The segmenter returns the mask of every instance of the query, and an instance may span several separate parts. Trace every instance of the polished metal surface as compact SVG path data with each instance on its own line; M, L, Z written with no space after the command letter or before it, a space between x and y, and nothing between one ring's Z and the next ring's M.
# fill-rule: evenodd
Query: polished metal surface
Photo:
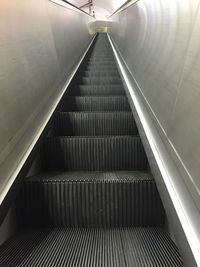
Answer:
M141 98L144 102L152 121L155 126L158 133L177 170L177 174L170 172L172 176L174 187L177 192L180 203L180 209L176 210L176 215L182 208L185 213L185 220L181 221L181 227L188 220L192 230L187 234L188 242L193 244L191 249L195 249L195 256L198 258L200 254L199 243L199 231L197 225L200 224L199 216L200 204L200 181L199 177L200 165L200 148L199 144L200 136L199 118L200 114L200 78L199 74L200 68L199 58L200 50L200 35L199 31L200 23L200 17L199 0L177 0L173 1L157 0L140 0L139 2L120 13L112 17L112 26L110 31L110 35L126 64L133 79ZM172 210L172 206L167 204L170 191L162 196L168 211ZM181 232L177 231L178 235L178 242L183 246ZM162 180L158 180L157 183L162 183ZM190 197L193 202L192 207L191 205ZM192 242L196 240L196 244Z
M199 16L199 0L169 1L162 0L156 1L150 1L142 0L123 12L113 17L114 19L111 36L116 43L144 96L147 103L152 109L153 116L164 137L168 142L169 149L172 150L172 155L176 161L179 169L182 172L183 178L196 202L200 209L200 194L199 163L200 147L198 144L200 135L198 119L200 112L198 105L200 81L198 75L199 62L198 64L199 41L198 29L200 25Z
M175 236L184 261L184 266L199 266L200 260L200 235L199 230L200 218L199 211L196 206L191 195L187 189L183 180L177 169L177 168L168 152L162 139L150 116L151 111L145 105L137 86L137 84L127 67L125 62L114 44L110 39L118 65L119 70L121 75L136 122L146 151L151 168L151 170L155 178L167 215L169 226L169 228L173 230L171 234L173 238Z
M11 1L6 1L0 0L0 79L0 203L1 203L12 184L14 180L48 120L60 98L64 92L68 79L75 69L92 38L88 31L88 23L92 19L88 16L57 5L51 2L43 0L39 1L32 0L22 1L15 0Z

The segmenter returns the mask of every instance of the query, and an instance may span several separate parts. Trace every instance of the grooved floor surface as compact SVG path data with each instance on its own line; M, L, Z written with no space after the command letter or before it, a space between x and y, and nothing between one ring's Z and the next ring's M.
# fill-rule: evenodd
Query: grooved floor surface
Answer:
M170 266L177 267L183 266L176 247L165 232L159 228L125 228L103 229L84 229L74 228L58 229L40 229L23 231L13 238L9 243L4 245L1 249L0 258L0 266L9 267L40 267L44 266L73 267L135 267L166 267Z

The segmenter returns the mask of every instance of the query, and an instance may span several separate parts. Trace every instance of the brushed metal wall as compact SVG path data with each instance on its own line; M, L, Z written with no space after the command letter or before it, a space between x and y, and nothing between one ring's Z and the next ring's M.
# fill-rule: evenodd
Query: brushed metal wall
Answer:
M45 117L54 104L55 100L61 92L64 84L83 54L92 38L88 30L88 22L92 20L89 16L60 6L46 0L25 0L27 1L14 0L10 1L0 0L0 104L0 195L5 187L9 188L11 181L9 180L15 171L18 165L30 146L36 134L44 122Z
M144 100L150 111L153 120L183 179L198 208L200 209L200 121L200 20L200 0L175 0L171 1L161 0L141 0L122 12L117 14L112 17L112 26L110 34L125 61L130 72L135 79L140 90L143 95Z

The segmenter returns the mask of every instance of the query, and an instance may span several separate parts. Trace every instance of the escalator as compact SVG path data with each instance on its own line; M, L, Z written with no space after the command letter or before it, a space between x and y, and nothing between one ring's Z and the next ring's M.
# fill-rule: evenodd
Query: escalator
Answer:
M55 116L52 127L40 145L40 160L41 170L39 174L24 179L22 188L16 200L17 217L19 228L18 232L0 247L0 266L100 266L138 267L147 266L152 267L183 266L178 250L165 228L165 212L148 164L147 158L134 120L108 39L106 34L99 34L69 88Z

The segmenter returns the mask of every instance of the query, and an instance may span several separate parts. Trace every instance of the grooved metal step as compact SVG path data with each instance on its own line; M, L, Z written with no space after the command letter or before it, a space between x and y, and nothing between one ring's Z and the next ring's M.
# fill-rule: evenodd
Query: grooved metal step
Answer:
M91 63L98 63L96 64L101 63L111 63L116 64L115 61L115 59L113 58L107 59L109 58L102 58L98 57L100 58L91 58L87 60L86 64Z
M84 68L84 70L88 71L93 70L97 70L95 71L102 70L118 70L116 65L115 64L113 65L105 65L107 66L103 65L94 64L92 65L86 65Z
M88 267L165 267L182 267L183 265L177 249L174 243L162 229L158 228L125 228L103 229L77 229L73 228L61 229L53 229L41 229L25 230L20 232L0 248L0 266L11 267L23 267L27 266L36 267L69 267L73 266Z
M23 187L20 193L20 197L18 201L18 215L21 219L21 225L32 227L52 226L61 227L122 227L145 226L164 226L164 211L155 183L150 174L142 172L126 172L74 172L54 174L43 174L25 179Z
M87 61L86 66L97 66L95 65L102 66L113 66L115 63L115 61L101 61L95 62L97 61L90 61L92 62L88 62Z
M147 160L141 140L138 136L118 136L114 137L55 137L51 138L51 137L45 139L41 148L43 166L44 170L67 170L72 171L76 170L99 171L126 170L146 170L147 166Z
M106 86L106 84L115 85L122 85L122 82L120 77L119 76L115 76L111 77L113 76L99 77L100 76L96 77L92 76L93 77L83 77L79 79L79 83L83 84L84 85L101 85L101 86L105 84Z
M88 77L108 77L110 76L115 77L119 77L119 74L117 70L107 70L109 71L101 70L98 71L92 70L88 71L83 71L83 76Z
M129 105L127 97L123 96L101 96L95 97L97 96L87 97L81 96L79 97L66 97L64 102L62 106L62 110L65 111L124 111L129 111L130 109L130 105Z
M110 57L106 56L106 57L102 55L98 55L100 56L91 56L91 57L87 59L88 60L84 62L86 63L92 61L98 61L96 62L101 61L112 61L113 62L114 61L116 65L115 57L114 59L114 57Z
M60 112L57 116L54 123L54 135L59 136L95 136L116 135L134 135L138 134L137 128L131 112L127 112L121 111L123 112Z
M83 96L104 96L109 95L107 96L115 95L113 96L125 95L125 93L124 89L122 85L81 85L71 88L70 92L70 95Z
M86 59L86 62L92 60L100 60L104 61L105 59L105 61L112 60L110 61L115 61L115 57L112 55L114 54L110 55L109 50L106 54L106 52L100 53L100 50L97 54L97 52L89 57L89 58Z

